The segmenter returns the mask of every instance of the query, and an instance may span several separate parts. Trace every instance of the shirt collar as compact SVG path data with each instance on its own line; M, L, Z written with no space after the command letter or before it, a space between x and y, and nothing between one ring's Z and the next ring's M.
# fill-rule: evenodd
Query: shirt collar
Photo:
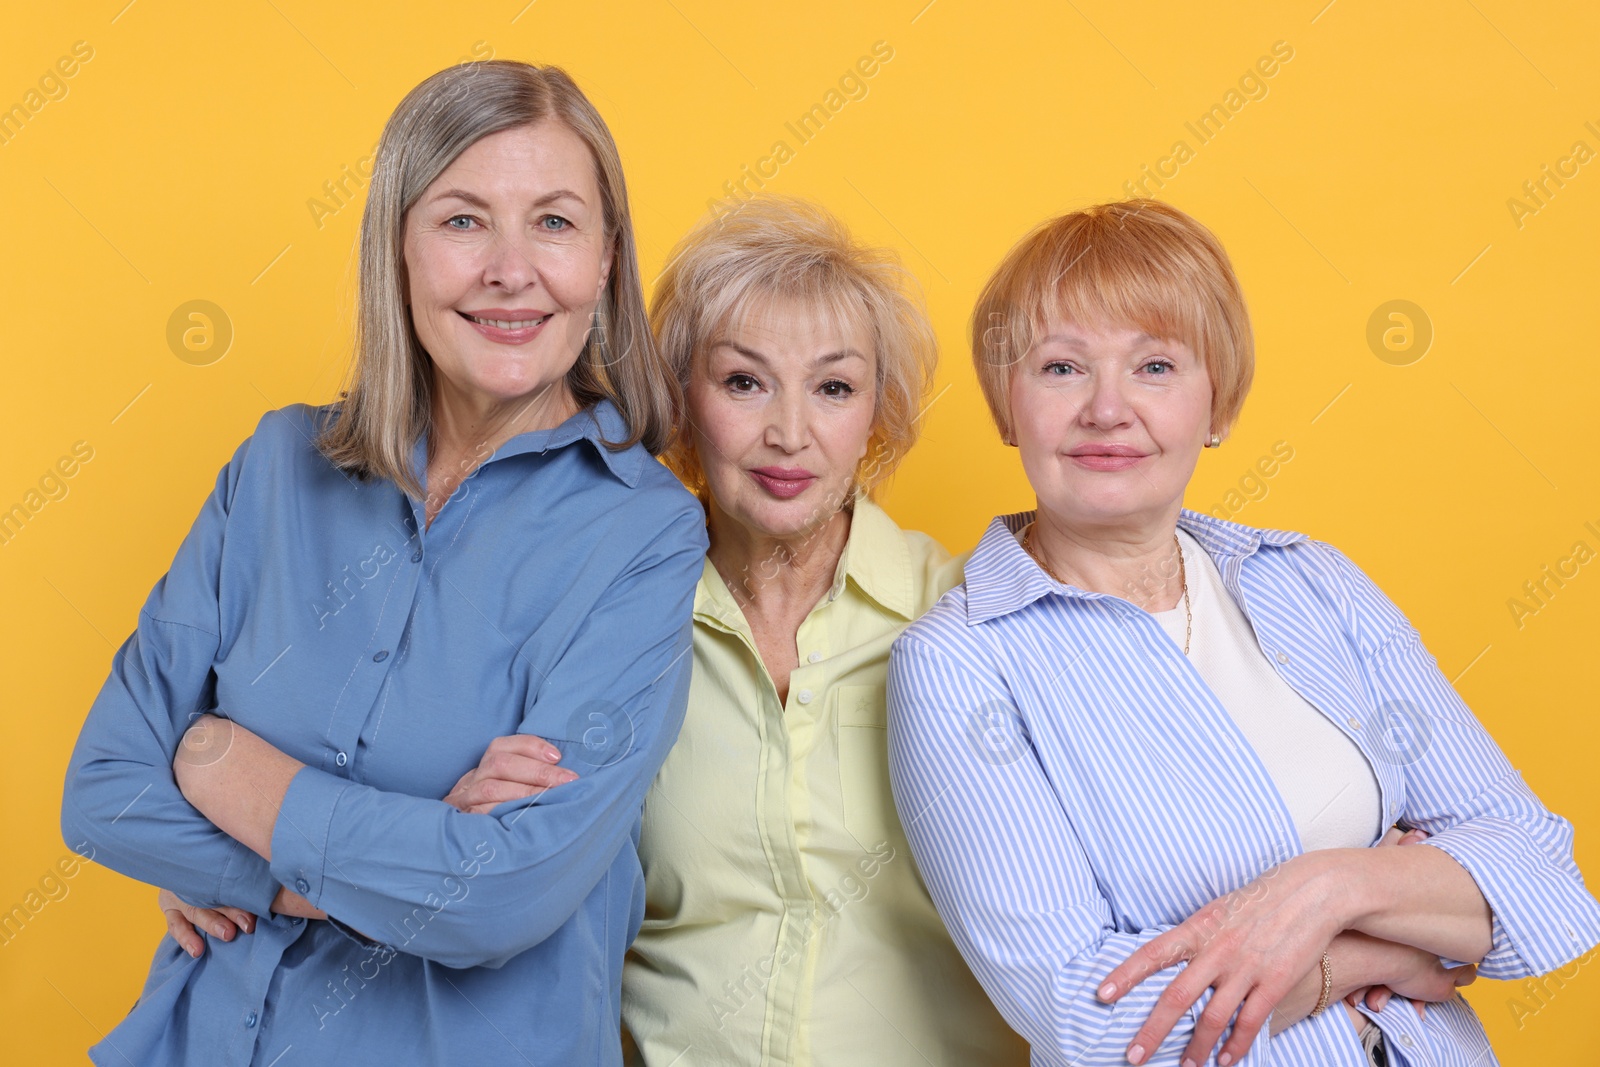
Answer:
M828 597L835 600L849 581L877 604L909 621L914 618L916 607L911 553L903 532L881 507L863 497L854 504L851 529Z
M1046 575L1015 537L1037 514L1031 511L996 517L988 527L965 567L968 625L974 625L1016 611L1051 593L1092 601L1108 595L1069 587L1063 588ZM1178 526L1195 539L1219 567L1229 557L1247 557L1264 546L1277 547L1310 539L1303 533L1245 526L1184 508L1179 514Z
M520 433L503 442L482 465L525 453L540 453L568 446L580 441L587 441L592 445L612 475L632 489L642 474L645 457L643 450L631 448L615 451L604 443L625 440L630 436L626 421L610 399L602 399L589 407L582 409L554 428ZM425 480L429 431L425 431L413 447L413 469L420 482Z
M854 504L850 531L825 600L834 601L850 583L882 608L910 622L916 611L913 569L910 548L899 526L877 505L862 497ZM696 591L694 610L696 617L739 631L748 628L737 600L708 558Z

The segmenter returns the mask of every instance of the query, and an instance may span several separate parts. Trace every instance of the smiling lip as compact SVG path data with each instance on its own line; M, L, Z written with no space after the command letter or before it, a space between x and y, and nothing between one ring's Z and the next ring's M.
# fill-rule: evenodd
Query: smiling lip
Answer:
M788 499L799 495L815 481L816 476L811 472L802 468L763 467L749 470L751 477L769 493L783 499Z
M489 340L503 344L524 344L536 337L554 313L533 309L487 308L470 312L458 311L462 318L477 331Z
M1126 470L1134 466L1149 454L1142 450L1126 444L1105 443L1076 446L1065 454L1080 467L1093 471L1110 472Z

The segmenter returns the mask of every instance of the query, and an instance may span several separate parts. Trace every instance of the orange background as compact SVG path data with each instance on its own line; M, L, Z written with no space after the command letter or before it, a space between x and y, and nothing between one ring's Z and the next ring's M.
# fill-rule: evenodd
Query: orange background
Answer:
M164 570L222 464L266 408L331 398L344 371L361 181L350 178L406 89L445 64L489 55L566 66L604 112L624 152L648 279L672 243L739 179L825 202L868 239L896 247L922 280L946 353L924 437L885 497L894 517L964 550L994 514L1032 506L1015 454L997 444L965 356L965 320L980 284L1014 240L1043 217L1121 195L1137 180L1211 226L1234 255L1258 328L1258 383L1230 442L1202 460L1188 503L1254 524L1304 529L1341 546L1411 615L1445 670L1544 800L1576 823L1579 864L1600 870L1600 795L1593 789L1600 512L1593 329L1600 142L1600 9L1580 2L1525 8L1505 0L1238 2L1218 11L1184 3L975 4L967 0L759 5L693 0L324 6L301 0L216 6L116 0L9 11L0 45L0 107L23 107L0 125L6 391L0 429L0 511L22 505L27 521L0 543L0 623L8 745L0 905L36 911L0 948L0 1026L15 1062L73 1062L133 1004L162 925L150 889L91 865L29 898L67 850L57 831L62 771L79 726L147 592ZM1533 1000L1524 986L1481 981L1468 991L1506 1065L1589 1062L1600 1043L1600 984L1583 966ZM168 318L193 299L217 304L233 335L224 355L169 345ZM869 77L840 82L879 42L893 54ZM786 127L820 103L828 119L804 143ZM1410 322L1382 317L1369 344L1369 319L1395 299L1411 302ZM1251 474L1282 441L1293 459ZM1189 126L1220 105L1204 142Z

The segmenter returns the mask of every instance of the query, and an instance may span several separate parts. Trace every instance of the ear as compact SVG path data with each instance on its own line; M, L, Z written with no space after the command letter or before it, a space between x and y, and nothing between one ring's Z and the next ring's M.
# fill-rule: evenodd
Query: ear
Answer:
M598 283L596 293L596 300L600 299L604 294L609 281L610 272L614 261L618 240L614 238L606 244L602 255Z

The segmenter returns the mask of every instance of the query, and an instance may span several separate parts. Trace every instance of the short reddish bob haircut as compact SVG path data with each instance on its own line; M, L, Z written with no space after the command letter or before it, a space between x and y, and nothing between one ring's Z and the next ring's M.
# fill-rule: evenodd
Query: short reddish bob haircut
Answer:
M1220 242L1207 228L1177 208L1151 198L1099 204L1047 221L1013 247L982 290L971 320L971 342L977 378L1003 440L1014 441L1008 392L1016 369L1051 324L1073 323L1087 328L1134 327L1154 337L1188 343L1207 372L1213 390L1212 431L1224 435L1238 416L1254 375L1254 347L1248 312L1239 282Z

